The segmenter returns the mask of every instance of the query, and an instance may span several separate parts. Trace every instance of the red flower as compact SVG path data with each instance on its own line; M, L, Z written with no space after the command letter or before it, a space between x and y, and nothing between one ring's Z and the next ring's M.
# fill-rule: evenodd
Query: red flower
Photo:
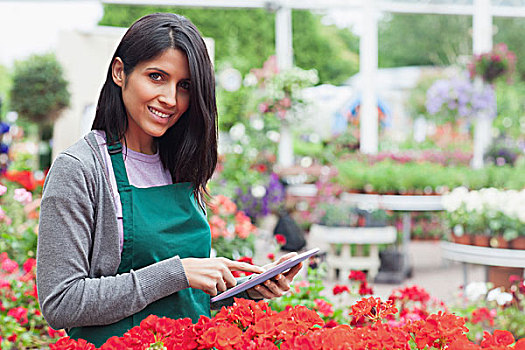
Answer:
M350 291L348 287L344 285L335 285L332 291L334 295L342 294L342 293L346 292L350 293Z
M273 262L275 259L275 254L273 253L268 253L267 257L268 259L269 260Z
M276 241L280 246L284 246L285 245L287 241L285 236L281 234L276 234L275 237Z
M494 324L494 318L491 312L488 308L484 307L480 307L472 312L472 316L471 321L474 324L482 323L483 321L487 320L492 327Z
M36 266L36 259L30 258L26 260L26 261L23 265L23 270L27 273L33 272L33 270Z
M366 281L363 281L360 285L358 292L361 296L365 295L369 295L373 294L373 289L370 287L369 286Z
M94 350L96 349L94 345L85 341L86 340L80 339L77 341L74 340L69 338L70 337L66 337L59 340L54 344L50 344L50 350Z
M349 275L348 277L350 280L361 281L366 281L366 275L363 271L353 270L352 270Z
M491 346L505 345L505 346L513 344L515 340L513 336L510 332L503 330L495 330L493 335L487 332L484 332L483 341L482 339L481 345L483 348Z

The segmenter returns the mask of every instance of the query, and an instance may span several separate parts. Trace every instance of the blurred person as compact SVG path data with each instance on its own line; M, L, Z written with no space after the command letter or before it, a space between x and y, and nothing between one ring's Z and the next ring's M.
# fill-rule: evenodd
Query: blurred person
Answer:
M121 336L151 314L175 319L189 317L196 322L201 315L210 316L210 308L233 303L232 298L210 305L210 298L238 284L231 271L258 273L296 255L289 253L273 264L261 267L223 258L210 258L211 238L205 210L206 186L217 164L217 117L213 68L203 40L196 27L185 17L168 13L156 13L140 18L127 31L113 55L99 98L92 130L75 144L60 154L54 162L46 179L42 200L37 253L37 286L42 313L52 328L65 328L69 336L75 339L82 338L99 346L112 336ZM256 299L280 297L290 289L290 283L302 266L298 265L286 272L237 296Z

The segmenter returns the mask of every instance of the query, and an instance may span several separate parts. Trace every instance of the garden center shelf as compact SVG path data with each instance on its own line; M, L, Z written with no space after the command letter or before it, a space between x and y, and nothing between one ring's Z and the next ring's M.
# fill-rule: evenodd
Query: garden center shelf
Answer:
M474 264L483 265L487 267L492 266L508 268L525 268L525 250L507 249L484 247L448 242L441 242L442 257L446 259L463 263L463 271L464 285L468 284L467 264Z
M444 210L440 195L389 195L371 194L349 193L346 192L341 195L341 199L346 202L363 208L373 208L396 211L439 211Z

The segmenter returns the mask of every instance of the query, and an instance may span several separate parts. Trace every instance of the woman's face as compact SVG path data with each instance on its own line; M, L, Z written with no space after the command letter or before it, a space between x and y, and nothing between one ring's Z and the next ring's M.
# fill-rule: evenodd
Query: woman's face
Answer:
M170 48L165 51L155 58L137 64L131 73L126 78L120 58L116 58L113 64L113 81L122 88L122 97L126 109L128 121L128 129L126 133L126 141L129 148L142 153L155 153L155 147L152 138L161 136L172 126L176 123L182 114L188 109L190 101L190 72L187 58L184 52Z

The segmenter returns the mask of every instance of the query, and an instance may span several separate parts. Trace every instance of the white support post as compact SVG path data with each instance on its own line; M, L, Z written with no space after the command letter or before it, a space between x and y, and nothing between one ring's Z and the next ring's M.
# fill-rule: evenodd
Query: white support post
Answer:
M291 8L285 7L279 7L276 12L275 24L276 44L276 53L279 71L291 68L293 64L292 28L292 13ZM281 133L278 151L278 162L280 166L285 167L293 166L293 141L290 128L284 120L281 125L280 134Z
M360 82L361 86L360 125L360 148L361 152L369 154L376 154L378 151L378 121L377 98L375 87L375 78L378 66L378 16L375 5L375 0L363 1L363 31L360 40L360 74L361 78Z
M490 0L474 0L473 7L474 7L473 20L473 54L481 54L490 51L493 45L492 16L490 6ZM486 116L477 116L476 125L474 131L474 153L472 163L472 168L482 168L484 164L483 158L485 153L491 142L491 137L492 121ZM474 83L479 86L482 82L478 80Z

